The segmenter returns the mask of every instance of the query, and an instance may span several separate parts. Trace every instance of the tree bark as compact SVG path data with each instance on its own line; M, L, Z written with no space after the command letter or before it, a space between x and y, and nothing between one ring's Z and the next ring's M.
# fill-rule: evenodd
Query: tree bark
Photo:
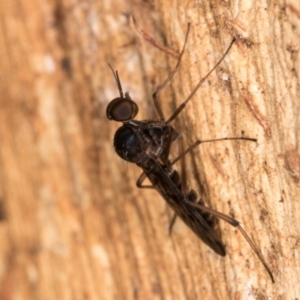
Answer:
M0 5L1 30L0 89L1 94L0 113L0 240L1 282L0 299L269 299L295 299L300 297L299 279L300 275L299 249L300 127L300 57L299 52L300 30L300 6L298 2L225 1L87 1L2 1ZM167 77L177 61L173 56L156 48L139 35L132 24L131 15L135 16L139 25L159 43L177 52L181 51L189 21L191 29L183 59L175 76L158 96L166 118L185 100L201 78L209 72L228 47L233 37L237 39L226 58L203 84L173 124L182 135L187 146L197 139L245 136L256 138L258 143L243 141L226 141L202 144L187 157L188 183L210 207L237 219L261 251L275 278L273 285L264 268L242 235L227 223L220 221L219 226L228 256L220 258L190 231L180 220L176 221L171 237L167 231L173 213L155 190L140 190L134 184L142 170L121 160L114 151L112 144L114 133L120 124L108 121L105 114L107 104L119 93L108 63L118 70L124 92L128 91L141 109L137 119L152 119L157 117L151 96L156 87ZM174 146L172 157L179 155Z

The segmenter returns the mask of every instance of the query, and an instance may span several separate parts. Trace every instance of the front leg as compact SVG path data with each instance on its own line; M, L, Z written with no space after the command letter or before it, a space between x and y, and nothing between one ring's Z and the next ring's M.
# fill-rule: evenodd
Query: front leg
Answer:
M143 172L138 178L136 182L136 186L139 188L144 189L154 189L156 188L152 185L142 185L142 184L146 178L147 177L145 173Z

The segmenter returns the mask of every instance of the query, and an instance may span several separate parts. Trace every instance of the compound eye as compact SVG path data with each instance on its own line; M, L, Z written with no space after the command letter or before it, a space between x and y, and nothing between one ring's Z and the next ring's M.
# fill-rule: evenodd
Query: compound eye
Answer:
M138 112L138 107L136 103L129 98L123 98L119 97L114 99L109 103L107 107L106 114L108 119L117 121L122 122L133 119L137 114Z

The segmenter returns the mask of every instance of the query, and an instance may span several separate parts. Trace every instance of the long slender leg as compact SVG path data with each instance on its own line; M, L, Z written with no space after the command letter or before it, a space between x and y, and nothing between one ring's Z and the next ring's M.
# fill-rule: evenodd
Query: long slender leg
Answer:
M141 174L137 180L136 185L138 188L145 189L155 189L154 186L150 185L142 185L142 184L147 177L145 173L144 172L142 173Z
M245 230L241 227L240 222L229 216L215 210L196 203L189 201L185 202L191 206L195 207L201 210L209 213L237 228L242 234L253 250L265 268L269 275L273 283L275 283L275 281L272 273L270 269L264 259L260 251L255 245L251 238L248 235Z
M191 201L186 201L187 204L209 213L227 222L231 225L237 228L242 234L245 238L265 268L269 275L273 283L275 282L273 275L271 271L265 261L261 253L254 243L245 231L240 225L239 221L238 221L233 218L229 216L212 209L204 206L198 203L195 203ZM181 149L179 156L175 160L171 162L171 166L179 160L181 160L181 180L182 192L184 196L187 192L186 174L185 165L185 155L201 143L208 142L224 140L232 140L241 139L245 140L256 141L256 139L242 137L240 138L229 138L209 140L201 141L199 140L194 143L183 152L184 143L182 139L180 141L180 151Z
M203 83L207 78L217 67L223 60L228 53L235 40L236 39L233 39L230 44L226 51L222 56L221 58L213 68L202 78L196 86L191 93L184 102L180 105L166 122L169 123L176 118L183 109L184 109L188 102L194 95Z
M170 163L170 166L174 165L177 162L184 156L195 148L201 144L211 142L221 141L228 140L246 140L250 141L257 142L257 139L244 137L227 137L229 138L224 138L205 140L198 140L196 141L185 150L180 153L179 156Z
M177 218L177 214L175 213L174 213L170 223L169 226L169 235L173 234L172 233L173 228Z
M190 28L190 23L188 23L188 26L184 44L183 48L178 59L177 63L175 67L171 72L164 82L157 87L152 96L155 107L158 114L161 120L165 120L164 116L157 98L157 95L165 86L172 78L177 71L183 55L187 41L188 36Z

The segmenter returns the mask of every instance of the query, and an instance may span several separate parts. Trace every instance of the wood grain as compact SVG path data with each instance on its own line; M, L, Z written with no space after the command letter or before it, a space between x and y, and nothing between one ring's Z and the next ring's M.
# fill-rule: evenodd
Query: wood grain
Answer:
M299 199L300 67L300 7L297 1L257 2L241 1L93 1L0 1L0 184L0 299L289 299L300 298L299 227L300 203ZM200 89L173 125L184 135L187 146L195 140L244 135L258 139L258 143L228 141L202 145L188 157L189 184L211 207L238 219L259 248L273 272L276 283L272 284L262 265L242 236L228 224L220 221L220 228L227 252L226 258L219 257L208 248L178 219L171 237L167 232L172 213L156 191L138 190L134 184L140 172L137 167L121 160L114 152L112 144L114 133L119 124L106 120L105 110L109 101L119 94L107 62L119 71L123 87L140 106L139 119L156 118L151 96L157 85L163 81L176 63L176 59L143 40L134 28L130 18L132 13L142 29L163 45L177 52L182 48L188 21L191 23L191 32L181 66L171 83L159 94L162 108L167 117L186 98L197 83L214 65L224 52L234 36L239 38L226 58ZM173 158L178 152L174 146Z

